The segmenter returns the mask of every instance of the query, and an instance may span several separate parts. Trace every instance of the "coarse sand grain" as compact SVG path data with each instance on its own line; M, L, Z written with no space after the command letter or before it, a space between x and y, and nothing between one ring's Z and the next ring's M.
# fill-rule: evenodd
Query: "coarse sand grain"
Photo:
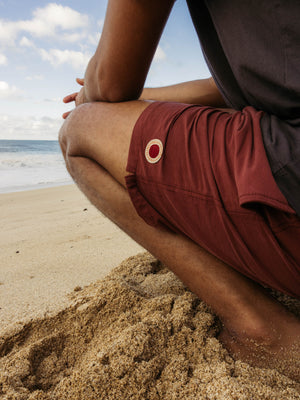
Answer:
M296 383L276 371L251 367L245 363L233 360L218 340L219 324L217 319L204 303L182 285L173 273L146 252L126 260L105 278L82 289L78 288L70 295L71 305L53 316L33 320L22 327L6 333L0 340L0 398L4 400L94 400L98 399L113 400L248 400L300 400L300 393ZM287 306L299 316L299 302L283 297Z

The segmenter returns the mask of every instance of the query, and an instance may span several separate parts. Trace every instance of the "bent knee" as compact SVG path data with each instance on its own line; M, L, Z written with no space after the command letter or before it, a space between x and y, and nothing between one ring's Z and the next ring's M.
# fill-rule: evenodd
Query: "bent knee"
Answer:
M87 116L89 112L90 104L82 104L74 109L69 115L63 124L59 132L59 141L64 157L69 156L73 156L80 155L84 146L86 140L88 140L88 135L84 134L86 132L85 121L87 120Z

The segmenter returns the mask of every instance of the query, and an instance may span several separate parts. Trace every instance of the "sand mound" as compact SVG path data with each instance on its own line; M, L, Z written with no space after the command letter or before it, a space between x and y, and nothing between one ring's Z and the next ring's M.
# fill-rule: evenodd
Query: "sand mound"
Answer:
M253 400L260 399L287 400L300 399L295 383L275 371L253 368L242 362L234 362L216 338L218 331L218 322L207 306L187 290L175 276L148 254L143 254L128 259L103 280L81 290L77 287L72 296L72 305L56 315L31 322L18 331L11 332L0 340L0 399L53 400L59 399L86 400L102 399L109 400L156 400L160 399L169 400L192 399L203 400L224 399Z

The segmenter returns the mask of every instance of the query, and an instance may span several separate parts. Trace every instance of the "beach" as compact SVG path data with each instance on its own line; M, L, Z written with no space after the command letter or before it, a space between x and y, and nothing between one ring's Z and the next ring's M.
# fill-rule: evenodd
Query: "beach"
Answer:
M164 266L128 237L93 207L73 184L43 189L0 194L1 225L0 238L1 248L0 271L0 398L6 400L56 400L60 399L85 400L103 399L170 400L233 400L254 399L295 400L300 399L299 385L274 370L255 368L232 358L218 341L219 321L207 306L193 294ZM281 300L295 313L300 315L299 303L283 296Z
M94 281L102 278L114 267L127 257L132 256L143 249L139 246L94 208L74 184L57 187L11 193L0 194L0 210L1 222L0 241L1 245L0 274L0 333L16 323L22 323L36 317L40 317L60 309L68 303L66 295L76 287L82 287Z

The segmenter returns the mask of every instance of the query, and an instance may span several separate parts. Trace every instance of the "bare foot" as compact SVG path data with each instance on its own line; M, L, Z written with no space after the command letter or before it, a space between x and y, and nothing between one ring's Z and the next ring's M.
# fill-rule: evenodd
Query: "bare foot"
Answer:
M220 340L235 359L239 359L257 367L275 369L297 382L300 382L300 321L293 315L286 312L277 318L276 324L272 321L256 321L251 324L251 319L248 327L243 330L239 328L239 332L225 326L221 332L219 338Z

